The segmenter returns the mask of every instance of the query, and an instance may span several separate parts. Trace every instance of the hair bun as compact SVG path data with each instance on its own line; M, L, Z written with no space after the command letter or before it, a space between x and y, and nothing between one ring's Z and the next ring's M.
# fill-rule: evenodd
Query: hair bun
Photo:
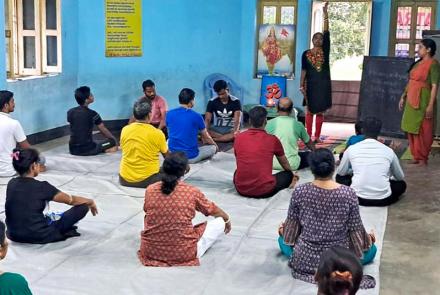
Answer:
M330 168L330 164L327 162L322 162L318 164L318 167L321 169L326 169Z
M335 271L331 273L331 277L333 278L337 278L346 281L352 281L352 275L350 271L346 271L342 272L338 271Z

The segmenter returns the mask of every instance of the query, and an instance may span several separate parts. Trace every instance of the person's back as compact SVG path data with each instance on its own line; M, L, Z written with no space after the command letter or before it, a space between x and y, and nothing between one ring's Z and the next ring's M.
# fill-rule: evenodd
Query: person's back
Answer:
M70 124L70 129L71 135L70 134L69 148L75 153L78 149L79 153L90 150L96 147L92 137L94 125L99 125L102 121L102 120L98 113L90 109L86 106L79 106L73 108L68 111L67 115L67 119Z
M299 153L298 140L303 139L307 144L310 139L303 125L294 118L289 116L279 116L269 121L266 127L266 131L270 134L275 135L281 142L290 165L293 170L297 169L300 165L301 159ZM276 157L273 161L273 169L278 170L282 170L281 166Z
M168 130L169 141L168 139L169 148L172 152L179 151L185 152L185 153L189 159L197 157L199 153L197 136L198 136L199 131L205 129L205 125L202 116L191 109L182 107L181 107L168 111L166 118L166 123Z
M145 179L154 174L159 172L160 164L159 157L161 153L166 153L168 150L164 133L158 129L149 124L135 122L126 126L122 130L120 143L121 145L122 153L120 174L126 181L133 182L137 182Z
M344 154L344 159L346 156L353 170L353 178L351 187L354 189L359 197L367 199L380 199L385 198L391 195L390 181L389 180L392 175L391 165L393 161L397 157L392 149L374 139L370 138L349 147Z
M0 295L32 295L32 293L29 288L28 284L25 278L19 274L7 272L3 272L5 273L0 273Z
M11 156L12 150L16 147L17 143L26 140L26 137L22 128L20 124L17 120L12 119L7 113L0 112L0 177L7 177L14 176L15 172L12 166L12 160Z

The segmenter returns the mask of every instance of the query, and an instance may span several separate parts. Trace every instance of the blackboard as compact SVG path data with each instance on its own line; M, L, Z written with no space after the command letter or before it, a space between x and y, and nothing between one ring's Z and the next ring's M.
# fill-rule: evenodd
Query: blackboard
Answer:
M403 137L404 134L400 127L403 113L399 111L398 106L399 101L408 81L408 71L415 59L408 58L386 57L364 56L363 69L360 91L358 114L358 119L362 120L369 116L373 116L382 120L382 135L396 137Z

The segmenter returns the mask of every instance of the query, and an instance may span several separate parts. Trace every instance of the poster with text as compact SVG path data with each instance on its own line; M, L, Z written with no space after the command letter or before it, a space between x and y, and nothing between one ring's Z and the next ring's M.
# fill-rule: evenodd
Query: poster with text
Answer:
M258 62L257 69L257 77L261 78L264 75L280 75L288 78L292 78L294 74L293 69L294 53L295 25L261 25L259 32Z
M106 57L129 57L142 56L142 0L105 0L106 24L106 44L105 53Z

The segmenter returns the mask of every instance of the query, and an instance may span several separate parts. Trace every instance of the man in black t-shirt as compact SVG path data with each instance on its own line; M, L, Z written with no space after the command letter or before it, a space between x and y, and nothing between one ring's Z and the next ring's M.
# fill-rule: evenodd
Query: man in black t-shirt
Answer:
M205 115L205 124L208 131L212 138L217 142L228 142L233 141L235 136L239 131L242 111L239 99L229 94L229 90L226 81L222 80L217 80L214 85L214 91L219 95L209 101Z
M69 143L69 150L72 155L85 156L96 155L103 152L115 152L118 150L116 138L112 134L105 126L99 114L95 111L88 108L88 105L94 102L94 97L91 93L90 88L86 86L82 86L75 90L75 98L79 106L69 110L67 114L67 120L70 124L71 137ZM97 142L93 141L93 129L95 124L99 130L108 140Z

